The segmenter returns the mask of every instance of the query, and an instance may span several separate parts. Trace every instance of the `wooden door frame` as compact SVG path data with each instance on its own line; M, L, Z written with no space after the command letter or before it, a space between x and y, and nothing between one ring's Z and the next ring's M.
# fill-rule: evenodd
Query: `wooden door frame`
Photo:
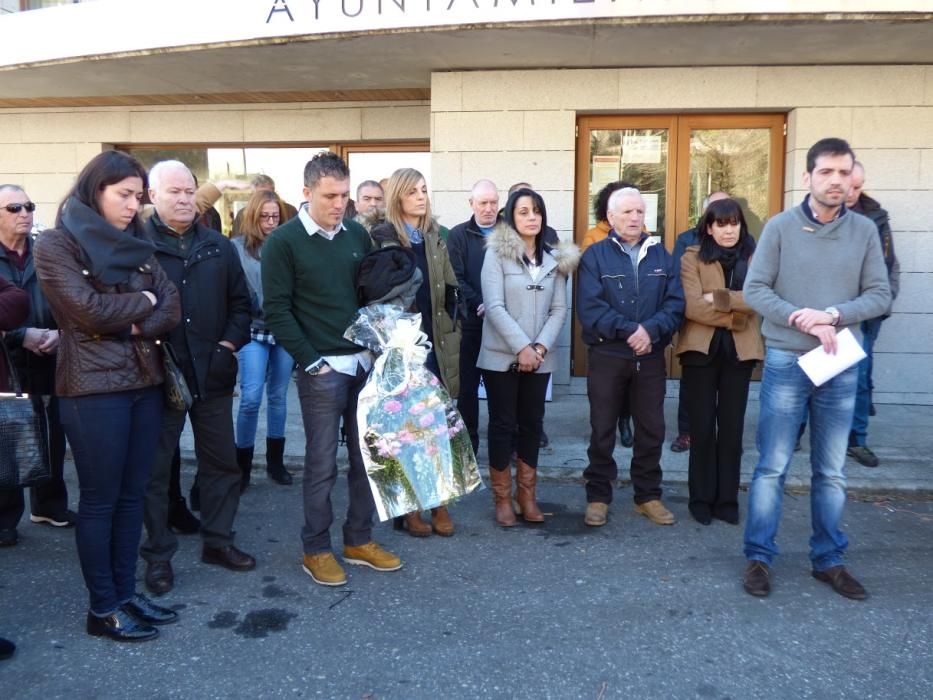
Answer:
M768 128L770 133L768 212L769 218L783 210L783 190L784 154L786 113L751 113L747 114L692 114L680 115L677 121L678 141L681 150L676 156L676 192L689 193L689 162L690 132L694 129L739 129ZM689 200L686 195L676 201L674 218L676 232L685 231L696 224L688 218Z

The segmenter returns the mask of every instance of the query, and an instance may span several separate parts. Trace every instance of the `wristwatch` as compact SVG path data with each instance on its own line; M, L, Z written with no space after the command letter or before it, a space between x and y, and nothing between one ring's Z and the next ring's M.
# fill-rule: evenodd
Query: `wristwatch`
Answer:
M315 362L306 368L306 373L310 376L315 376L319 374L323 368L327 363L323 358L319 358L319 360Z
M825 308L825 312L830 314L832 318L831 325L834 326L838 326L841 318L841 314L837 308L833 306Z

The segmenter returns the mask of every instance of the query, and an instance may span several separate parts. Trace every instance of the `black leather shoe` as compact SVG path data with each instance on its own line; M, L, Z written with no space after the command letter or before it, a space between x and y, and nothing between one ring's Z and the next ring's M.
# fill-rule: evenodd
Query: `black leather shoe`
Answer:
M220 548L214 548L205 546L202 551L202 562L209 564L217 565L235 571L248 571L254 569L256 565L255 559L251 556L243 552L232 545L228 545Z
M812 576L818 580L829 584L835 592L847 598L855 600L863 600L867 598L868 594L864 587L847 571L846 567L838 565L829 568L823 571L812 571Z
M107 617L97 617L89 612L87 616L86 630L89 635L96 636L106 636L116 641L127 642L140 642L155 639L159 633L156 628L137 619L131 614L122 609L118 609Z
M172 590L174 585L174 575L170 561L155 561L147 563L145 578L146 589L159 596Z
M175 623L178 619L178 614L173 610L156 605L145 596L136 592L131 600L121 606L122 610L129 613L134 617L143 622L153 625L161 625Z
M745 569L743 576L743 586L745 591L751 595L758 597L764 597L769 595L770 591L770 572L768 567L764 562L756 560L749 560Z
M199 533L200 527L200 520L189 511L185 500L182 496L170 502L169 506L168 523L170 528L177 533L186 535Z
M620 436L620 441L623 447L630 448L634 445L634 439L629 418L624 420L620 420L619 424Z

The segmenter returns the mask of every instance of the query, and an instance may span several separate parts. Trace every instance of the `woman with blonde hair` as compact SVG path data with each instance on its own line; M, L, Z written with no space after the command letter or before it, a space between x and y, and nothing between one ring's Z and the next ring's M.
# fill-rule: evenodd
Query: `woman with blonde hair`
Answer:
M269 479L288 486L293 480L283 463L287 409L287 388L295 361L267 329L264 318L262 285L260 261L263 244L272 231L285 221L286 211L284 204L273 190L257 190L250 198L243 212L239 236L231 240L239 255L250 291L252 305L250 335L252 340L239 351L240 375L240 401L236 424L236 446L238 463L241 470L241 491L246 489L250 480L259 412L264 387L267 395L266 466Z
M448 231L437 223L432 214L425 177L413 168L402 168L394 172L385 185L385 221L372 227L371 236L378 247L397 245L412 250L424 280L416 293L415 310L422 315L422 329L433 346L425 364L441 381L453 399L459 394L459 361L460 333L456 323L459 294L458 283L450 262L446 242ZM432 532L449 537L454 531L446 506L432 509L432 526L425 524L417 512L404 516L404 524L412 536L425 537Z

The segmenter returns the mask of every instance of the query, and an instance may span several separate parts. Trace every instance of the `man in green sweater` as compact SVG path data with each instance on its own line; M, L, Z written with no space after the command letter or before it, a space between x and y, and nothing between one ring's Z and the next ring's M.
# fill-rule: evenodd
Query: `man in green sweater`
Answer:
M347 583L346 573L333 555L329 530L333 520L330 495L337 478L338 433L341 416L347 433L349 505L343 532L343 556L345 563L365 565L382 572L401 569L402 561L372 541L371 530L375 506L361 454L357 421L357 400L373 362L372 353L342 338L357 311L356 278L360 262L373 246L364 227L344 217L349 197L349 171L342 158L329 152L316 155L305 167L303 192L308 204L295 218L276 229L263 246L261 264L266 324L276 339L297 360L299 398L306 438L303 487L305 521L301 533L304 555L304 570L320 585L339 586Z
M810 557L813 577L830 585L839 595L858 600L868 597L864 587L846 570L843 557L849 542L840 527L846 498L844 464L855 401L858 369L855 365L816 387L798 365L799 356L820 346L829 354L837 351L837 329L850 329L858 335L860 322L885 314L890 304L888 277L875 224L865 217L846 210L844 203L851 185L854 155L847 141L828 137L810 147L803 182L809 191L802 204L775 216L766 224L749 268L744 287L744 300L762 316L766 355L761 385L758 436L759 460L751 481L744 547L747 563L743 579L746 592L761 597L770 593L770 566L778 551L776 541L785 477L791 461L799 429L809 408L811 449L811 520Z

